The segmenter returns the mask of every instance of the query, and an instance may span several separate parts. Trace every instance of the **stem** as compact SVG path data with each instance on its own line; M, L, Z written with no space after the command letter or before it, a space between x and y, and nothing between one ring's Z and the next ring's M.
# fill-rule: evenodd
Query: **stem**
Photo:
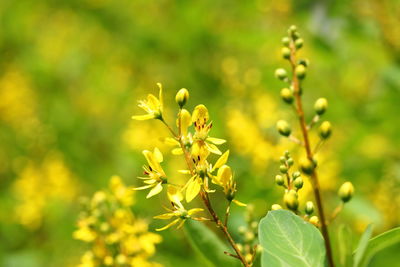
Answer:
M342 210L344 206L343 202L341 202L335 209L332 214L331 218L329 222L330 223L335 219Z
M230 200L226 209L225 215L225 219L224 226L227 227L228 223L229 216L230 214L230 210L231 202Z
M209 199L208 193L203 189L200 193L201 198L207 209L212 217L213 222L214 221L218 228L220 228L223 233L233 249L235 250L236 256L242 263L246 267L251 267L249 265L240 251L237 245L230 234L227 227L221 221L213 208ZM179 134L177 135L169 125L163 120L161 120L164 124L169 129L171 133L179 142L184 155L185 160L192 176L195 175L195 171L191 161L189 152L186 149L184 143L183 145L181 130L181 124L180 111L179 113L178 124Z
M307 158L311 161L313 161L313 153L311 149L307 128L306 122L305 121L300 92L300 84L295 72L296 64L296 56L295 54L296 50L293 42L291 42L290 47L291 52L290 61L293 76L292 83L297 109L296 109L304 142L304 146L306 151ZM321 226L322 234L324 238L325 245L328 261L330 267L334 267L333 255L332 254L331 244L323 207L318 176L316 169L314 167L311 177L313 187L313 191L314 195L317 205L318 212L321 220Z

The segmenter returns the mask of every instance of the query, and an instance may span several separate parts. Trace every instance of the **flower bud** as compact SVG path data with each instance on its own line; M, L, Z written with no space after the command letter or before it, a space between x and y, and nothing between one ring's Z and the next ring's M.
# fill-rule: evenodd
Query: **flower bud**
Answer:
M298 38L295 42L295 47L298 49L302 48L304 42L302 38Z
M328 102L326 98L320 98L315 102L314 107L314 109L317 114L320 115L324 114L328 106Z
M312 216L309 221L310 223L318 227L319 225L319 218L316 216Z
M276 175L275 180L276 184L280 186L284 185L284 180L283 176L279 175Z
M285 164L286 162L286 158L283 156L281 156L280 159L280 163Z
M310 63L308 59L299 59L298 61L298 65L305 65L303 66L308 67Z
M290 59L291 52L289 48L287 47L283 47L281 50L282 57L285 59Z
M277 69L276 68L275 75L276 77L281 80L285 80L287 77L287 73L285 69L281 68Z
M288 30L288 34L291 35L292 35L297 32L297 27L295 25L291 25Z
M314 205L312 201L307 201L309 202L306 202L305 208L305 212L307 215L311 215L314 211Z
M315 167L315 163L307 158L301 158L299 162L301 170L306 174L311 175Z
M280 165L280 167L279 168L281 173L286 174L288 172L288 168L284 165Z
M332 130L331 123L329 121L325 121L320 125L319 130L319 134L322 139L326 139L329 138L332 132Z
M292 103L294 99L292 90L291 90L287 88L283 88L280 93L281 97L286 103L290 104Z
M294 185L297 189L301 189L303 186L303 179L301 177L297 177L294 181Z
M176 102L180 107L181 108L185 105L189 97L189 93L187 89L183 88L182 87L177 93L175 98Z
M282 44L286 47L288 47L290 43L290 39L287 37L283 37L282 40Z
M301 176L300 172L297 171L293 173L292 176L294 179Z
M299 203L297 194L294 190L290 190L289 192L284 195L284 202L287 207L291 210L296 211L298 207Z
M295 161L291 158L290 157L287 161L287 163L289 166L293 166L294 162Z
M344 183L343 183L338 192L338 194L341 199L344 203L348 202L352 197L354 193L354 187L352 183L348 181Z
M284 120L279 120L277 123L277 128L279 133L284 136L288 137L291 133L291 129L289 123Z
M297 77L297 78L301 80L305 78L306 74L306 67L304 65L300 64L301 65L297 65L295 69L295 73Z
M278 210L282 209L281 205L277 204L273 204L271 207L271 210Z
M284 156L288 159L290 157L290 153L287 149L284 153Z

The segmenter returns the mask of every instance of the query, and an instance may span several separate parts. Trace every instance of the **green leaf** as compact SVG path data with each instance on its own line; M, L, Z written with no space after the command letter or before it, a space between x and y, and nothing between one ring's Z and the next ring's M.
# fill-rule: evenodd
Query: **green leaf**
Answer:
M315 267L324 266L326 259L324 241L322 235L316 227L305 221L296 215L289 211L283 210L269 211L267 215L260 221L259 230L259 239L262 250L261 262L263 267L279 267L283 266L310 267Z
M201 222L190 220L186 220L184 229L186 234L192 246L202 257L208 264L210 266L220 267L221 266L240 266L240 261L229 256L224 254L225 251L230 252L233 250L229 248L216 236L216 234L208 228Z
M363 257L368 244L368 242L372 234L372 230L373 230L372 224L369 224L366 229L362 235L357 248L355 252L354 253L354 258L353 267L358 267Z
M367 266L370 261L375 254L382 250L398 243L400 243L400 227L397 227L381 234L369 240L368 244L363 257L359 266L363 266L361 267Z
M338 233L338 241L339 261L340 265L344 267L351 267L352 265L352 235L350 229L347 225L342 224L339 228Z

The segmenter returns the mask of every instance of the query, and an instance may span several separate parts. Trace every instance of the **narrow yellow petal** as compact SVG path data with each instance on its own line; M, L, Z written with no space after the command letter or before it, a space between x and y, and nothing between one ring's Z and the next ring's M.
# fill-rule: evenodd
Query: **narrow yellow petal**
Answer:
M227 161L229 156L229 150L227 150L224 154L220 156L220 157L215 164L212 170L214 171L214 170L219 168L225 164L226 164Z
M219 155L223 154L222 153L218 148L218 147L213 144L205 142L206 146L209 152L210 151L212 153Z
M156 229L156 231L161 231L165 230L178 223L180 219L178 218L176 219L167 225L161 228Z
M192 215L199 212L201 212L204 210L201 208L192 208L194 209L190 209L188 212L188 215Z
M191 174L190 170L178 170L179 173L184 174Z
M155 195L159 194L162 190L163 188L161 183L159 183L155 186L154 187L154 188L150 190L150 191L146 197L146 198L150 198Z
M212 137L208 137L206 140L216 145L220 145L225 143L226 141L227 140Z
M155 146L154 151L153 153L156 160L156 161L161 162L163 161L163 156L160 150L156 147Z
M242 206L243 207L248 205L246 204L234 199L234 200L231 201L233 202L239 206Z
M157 216L152 217L155 219L161 219L165 220L166 219L170 219L175 216L175 213L164 213L166 214L162 214Z
M163 110L163 90L162 85L161 83L157 83L157 85L159 88L159 101L161 113Z
M183 150L180 148L176 148L172 149L172 154L175 155L182 155L183 154Z
M153 187L152 183L151 185L147 185L139 187L133 188L133 190L142 190L147 189Z
M232 171L230 167L226 165L224 165L220 168L219 169L217 174L217 178L218 182L222 185L226 185L229 182L232 177Z
M135 115L131 117L132 119L137 120L145 120L154 119L154 115L152 114L147 114L145 115Z
M174 138L168 137L164 139L164 143L171 146L178 146L180 145L179 141Z
M195 178L190 180L188 183L186 191L186 200L188 203L190 202L199 194L201 187L200 179L196 177Z

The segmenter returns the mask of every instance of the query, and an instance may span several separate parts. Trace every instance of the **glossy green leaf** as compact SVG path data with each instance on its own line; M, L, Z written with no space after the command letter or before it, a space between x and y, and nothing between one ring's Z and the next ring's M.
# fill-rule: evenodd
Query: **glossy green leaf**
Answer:
M259 239L262 250L261 262L263 267L280 267L285 266L308 267L314 267L325 266L326 256L324 243L322 235L316 227L305 221L296 215L289 211L283 210L269 211L267 215L260 221L259 230Z
M217 267L224 266L240 266L240 261L224 254L225 251L232 252L232 249L231 249L217 237L215 233L208 228L201 222L190 220L188 220L185 224L184 228L186 236L189 238L190 243L197 253L199 253L209 266L213 266Z
M357 248L355 252L354 251L354 256L353 267L358 267L363 257L368 244L368 242L372 234L373 228L372 224L369 224L366 229L362 235Z
M367 266L370 261L375 254L384 249L396 244L400 243L400 227L397 227L381 234L369 240L368 244L363 257L359 266L363 267Z

